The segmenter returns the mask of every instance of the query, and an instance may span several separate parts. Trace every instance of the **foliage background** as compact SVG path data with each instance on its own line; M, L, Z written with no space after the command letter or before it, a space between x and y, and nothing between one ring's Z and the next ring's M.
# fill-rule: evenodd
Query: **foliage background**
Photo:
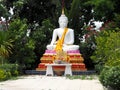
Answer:
M15 53L11 55L10 53L9 61L13 63L15 62L20 63L24 66L30 69L31 68L32 69L36 67L31 65L32 63L36 65L38 64L40 58L44 52L45 48L46 50L46 45L50 43L50 39L46 39L45 40L46 36L50 38L53 36L49 36L46 34L48 33L52 35L52 31L53 29L58 27L58 18L61 14L61 4L62 0L1 0L0 3L0 16L5 18L6 22L8 22L8 19L11 24L6 23L7 27L8 30L9 28L11 38L14 40L13 36L14 38L15 36L15 40L13 44L14 48L12 52ZM85 61L87 68L94 67L94 63L92 61L90 57L95 50L95 48L90 48L94 45L93 44L97 45L95 38L97 36L92 36L88 39L89 41L84 43L80 41L82 40L84 34L88 34L88 32L85 27L88 27L91 19L97 21L95 20L103 21L105 25L106 23L111 21L115 21L114 25L115 24L118 24L116 28L120 26L119 23L119 13L120 13L119 9L120 5L119 0L113 0L115 1L109 0L82 0L64 0L65 8L65 13L66 15L69 19L69 23L68 27L73 28L75 31L75 44L79 44L80 45L80 49L82 54L85 59ZM26 33L29 28L31 31L30 37L26 37ZM8 11L12 8L13 10L13 14L12 14ZM29 64L26 65L27 62L31 64L27 65ZM12 23L15 23L13 25L12 27ZM26 58L24 60L23 56L24 57ZM18 23L18 26L17 25L16 23ZM116 26L112 27L115 28L115 27ZM25 65L22 64L25 63ZM42 46L40 45L43 44Z

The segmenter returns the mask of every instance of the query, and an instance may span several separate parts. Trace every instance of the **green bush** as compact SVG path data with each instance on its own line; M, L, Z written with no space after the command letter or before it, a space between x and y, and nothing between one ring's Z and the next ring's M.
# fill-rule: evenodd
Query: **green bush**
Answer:
M4 71L6 70L0 69L0 81L6 80L10 78L11 77L11 73L9 72Z
M9 79L14 76L18 76L19 74L18 65L16 64L2 64L4 65L0 65L0 81L6 80Z
M4 70L0 69L0 81L7 79L6 78L6 76Z
M109 74L108 69L110 68L106 67L101 71L99 78L100 82L105 86L107 86L107 75Z
M35 52L34 54L35 42L31 37L32 36L27 37L26 35L28 28L27 22L26 19L22 20L23 19L15 18L17 19L13 19L9 26L8 30L10 38L13 40L14 40L12 44L13 44L13 46L12 55L11 53L8 59L9 62L12 63L19 63L17 64L21 65L21 70L24 69L32 69L34 65L33 65L35 61L36 57ZM32 34L31 32L30 36ZM38 37L40 38L39 35Z
M115 90L120 90L120 66L117 66L113 67L108 67L104 68L102 72L100 74L99 78L101 82L104 86L113 88Z
M99 73L103 70L104 66L101 64L99 63L95 65L95 71L98 73L96 74L101 74Z

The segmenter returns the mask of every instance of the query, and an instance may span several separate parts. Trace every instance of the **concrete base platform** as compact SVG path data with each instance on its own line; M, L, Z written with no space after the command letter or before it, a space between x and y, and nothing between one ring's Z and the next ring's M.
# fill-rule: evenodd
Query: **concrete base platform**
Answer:
M73 71L72 74L75 75L91 75L96 74L96 71L94 70L89 70L85 71ZM25 74L30 75L45 75L46 73L46 71L42 70L44 71L31 70L25 70Z

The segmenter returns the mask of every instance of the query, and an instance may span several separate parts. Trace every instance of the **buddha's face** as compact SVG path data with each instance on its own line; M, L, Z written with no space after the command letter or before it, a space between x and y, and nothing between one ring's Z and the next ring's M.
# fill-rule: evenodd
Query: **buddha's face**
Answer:
M67 27L68 21L67 17L60 17L59 20L59 27L62 28L63 28Z

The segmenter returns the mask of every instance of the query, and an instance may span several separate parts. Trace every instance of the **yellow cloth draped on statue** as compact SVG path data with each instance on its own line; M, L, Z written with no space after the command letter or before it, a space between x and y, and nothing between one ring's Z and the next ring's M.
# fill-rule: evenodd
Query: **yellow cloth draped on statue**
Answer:
M63 33L61 39L59 39L55 48L56 51L62 51L62 48L64 41L65 36L68 30L68 28L65 28Z

